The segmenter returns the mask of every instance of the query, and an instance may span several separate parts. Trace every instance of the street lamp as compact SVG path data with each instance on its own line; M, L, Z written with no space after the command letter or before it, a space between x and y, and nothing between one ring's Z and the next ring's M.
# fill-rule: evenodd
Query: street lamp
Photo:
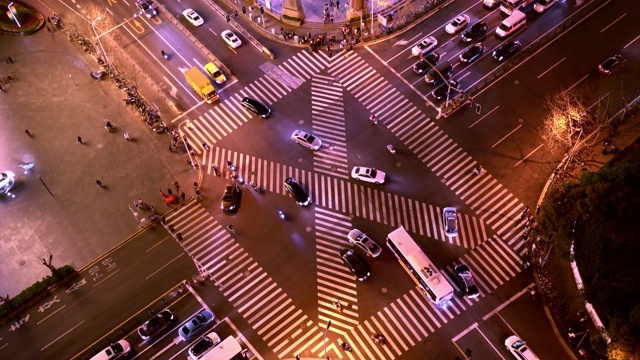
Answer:
M326 360L330 359L329 358L327 355L326 344L326 339L328 331L331 325L331 320L329 320L326 327L323 339L324 352L324 356Z
M91 22L92 29L96 38L97 41L100 47L101 52L106 64L110 64L106 53L100 39L100 35L99 37L96 30L95 23L100 20L102 19L99 15L98 17Z

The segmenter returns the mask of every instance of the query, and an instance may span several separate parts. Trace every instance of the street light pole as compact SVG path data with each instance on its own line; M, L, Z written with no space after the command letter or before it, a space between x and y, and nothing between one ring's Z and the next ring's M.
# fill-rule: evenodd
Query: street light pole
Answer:
M38 176L37 174L37 179L40 180L40 181L52 197L54 197L54 195L48 187L44 182L39 174Z
M100 48L102 55L103 56L106 63L106 64L110 64L110 62L105 51L99 36L98 35L95 26L96 21L102 20L100 16L99 16L91 22L92 29L93 31Z
M324 356L326 360L330 359L329 358L327 355L326 344L326 339L328 331L331 325L331 320L329 320L326 327L323 339L324 352Z

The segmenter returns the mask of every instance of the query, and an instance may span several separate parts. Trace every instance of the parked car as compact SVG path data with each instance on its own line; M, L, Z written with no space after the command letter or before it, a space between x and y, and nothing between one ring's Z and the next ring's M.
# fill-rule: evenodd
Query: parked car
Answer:
M545 11L555 4L557 0L538 0L538 1L534 6L534 10L539 13L541 13Z
M240 191L236 184L230 183L226 185L222 198L221 203L221 209L226 212L233 212L237 210L238 206L239 195Z
M301 206L305 206L309 205L310 201L309 195L299 182L293 177L288 177L284 183L285 187L288 191L294 198L296 200L297 204Z
M173 314L170 310L166 309L158 313L148 321L140 326L138 329L138 333L144 341L168 328L169 325L173 322L174 318Z
M457 210L452 207L447 207L443 209L442 217L443 216L444 231L446 236L450 237L454 237L458 235L457 218Z
M270 114L271 110L268 106L257 100L251 97L244 97L241 102L241 103L246 109L262 118L267 118Z
M412 48L412 55L416 57L420 56L424 56L433 50L434 50L438 43L436 39L432 36L428 36L422 40Z
M437 100L441 100L447 98L447 97L452 98L454 92L457 92L459 84L456 80L450 80L446 83L442 84L434 90L432 92L432 96Z
M367 235L361 231L357 229L352 229L348 234L348 240L353 244L357 246L363 250L368 256L376 258L381 254L382 248L373 240Z
M340 257L343 262L350 270L355 276L358 280L363 281L367 279L370 275L370 268L366 261L357 255L350 249L344 249L340 251Z
M242 44L241 40L231 31L229 30L225 30L221 32L221 36L224 41L232 48L234 49L240 47Z
M216 65L210 62L211 63L207 63L204 67L205 72L218 84L221 84L226 81L226 77Z
M509 41L505 43L493 51L493 56L497 61L501 62L508 59L518 52L521 47L521 42L517 41Z
M461 264L462 265L457 265L454 269L458 283L460 286L463 293L469 298L474 298L479 296L479 292L474 280L471 272L467 265Z
M291 139L295 142L309 149L317 150L321 147L322 143L320 139L311 134L305 132L301 130L296 130L291 134Z
M197 340L189 349L188 352L192 360L196 360L200 358L221 342L220 337L215 332L211 332Z
M454 34L458 32L464 28L469 24L470 19L468 15L464 14L461 14L457 16L445 27L445 31L450 34Z
M512 335L505 340L505 345L507 349L516 359L521 360L537 360L538 358L529 348L524 341L517 336L516 335Z
M192 25L197 26L201 26L204 22L204 21L201 16L194 11L194 10L189 8L189 9L184 10L182 14Z
M461 37L462 41L469 43L481 39L485 37L488 30L488 25L483 21L478 21L469 28L462 33Z
M609 75L618 69L623 66L626 61L621 55L613 55L598 66L598 69L602 74Z
M483 44L478 42L467 49L460 55L460 58L461 62L466 63L470 63L474 61L482 55L485 49L485 48Z
M203 310L197 314L187 321L179 330L179 336L183 341L187 341L204 329L208 325L213 322L215 318L213 313L209 310Z
M383 184L385 182L386 174L379 170L372 168L355 166L352 170L351 174L352 178L363 181L371 183L379 184Z

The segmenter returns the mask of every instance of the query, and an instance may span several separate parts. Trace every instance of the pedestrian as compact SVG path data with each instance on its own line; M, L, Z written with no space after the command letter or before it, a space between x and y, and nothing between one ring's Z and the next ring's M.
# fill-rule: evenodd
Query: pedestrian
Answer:
M183 191L181 194L180 192L180 197L181 197L183 202L184 202L186 198L186 195Z
M338 0L336 2L336 8L339 8L340 6L340 1Z
M520 221L524 220L525 217L529 210L529 207L527 206L526 205L522 212L520 219Z
M178 182L176 181L175 180L174 184L173 184L178 192L179 193L180 186Z
M124 134L124 138L128 141L131 141L130 137L128 133L129 132L125 132Z
M26 129L25 132L26 135L30 137L33 135L28 131L30 130Z
M330 21L333 25L334 21L334 16L332 13L330 16Z
M51 23L51 21L50 17L47 17L47 22L50 23Z
M372 113L370 116L370 120L371 120L373 124L377 124L378 123L377 116L376 118L375 114Z
M537 216L539 214L541 207L540 205L537 205L535 215Z
M100 180L96 180L96 184L100 187L103 187L103 185L101 181Z
M81 144L83 144L82 139L80 136L77 136L77 141Z
M172 188L168 188L167 191L168 195L171 195L169 196L173 195L173 193L171 189Z
M196 191L199 187L199 185L197 181L193 183L194 188Z
M236 233L235 232L233 225L229 224L231 225L228 225L226 229L230 232L232 233Z
M169 146L169 151L172 152L173 152L173 146L171 143Z
M195 191L195 195L197 199L201 201L203 200L201 194L200 190L199 189Z
M473 106L473 98L471 97L469 97L467 102L470 108L471 107Z
M0 84L0 92L3 92L2 86Z

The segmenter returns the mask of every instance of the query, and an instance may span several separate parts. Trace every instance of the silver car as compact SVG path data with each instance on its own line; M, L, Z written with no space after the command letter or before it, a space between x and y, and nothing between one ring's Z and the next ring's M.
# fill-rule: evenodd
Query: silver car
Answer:
M311 134L305 132L301 130L296 130L291 134L291 139L295 142L307 148L314 150L318 150L322 145L322 141L318 138Z
M368 256L375 258L381 254L382 248L374 241L367 235L361 231L357 229L352 229L348 234L348 240L353 244L361 248L366 254Z
M448 207L443 209L443 220L445 235L449 237L454 237L458 235L457 218L457 210L452 207Z
M194 316L186 323L179 329L179 336L183 341L187 341L191 338L196 335L201 331L208 325L213 322L215 318L213 313L209 310L204 310Z

